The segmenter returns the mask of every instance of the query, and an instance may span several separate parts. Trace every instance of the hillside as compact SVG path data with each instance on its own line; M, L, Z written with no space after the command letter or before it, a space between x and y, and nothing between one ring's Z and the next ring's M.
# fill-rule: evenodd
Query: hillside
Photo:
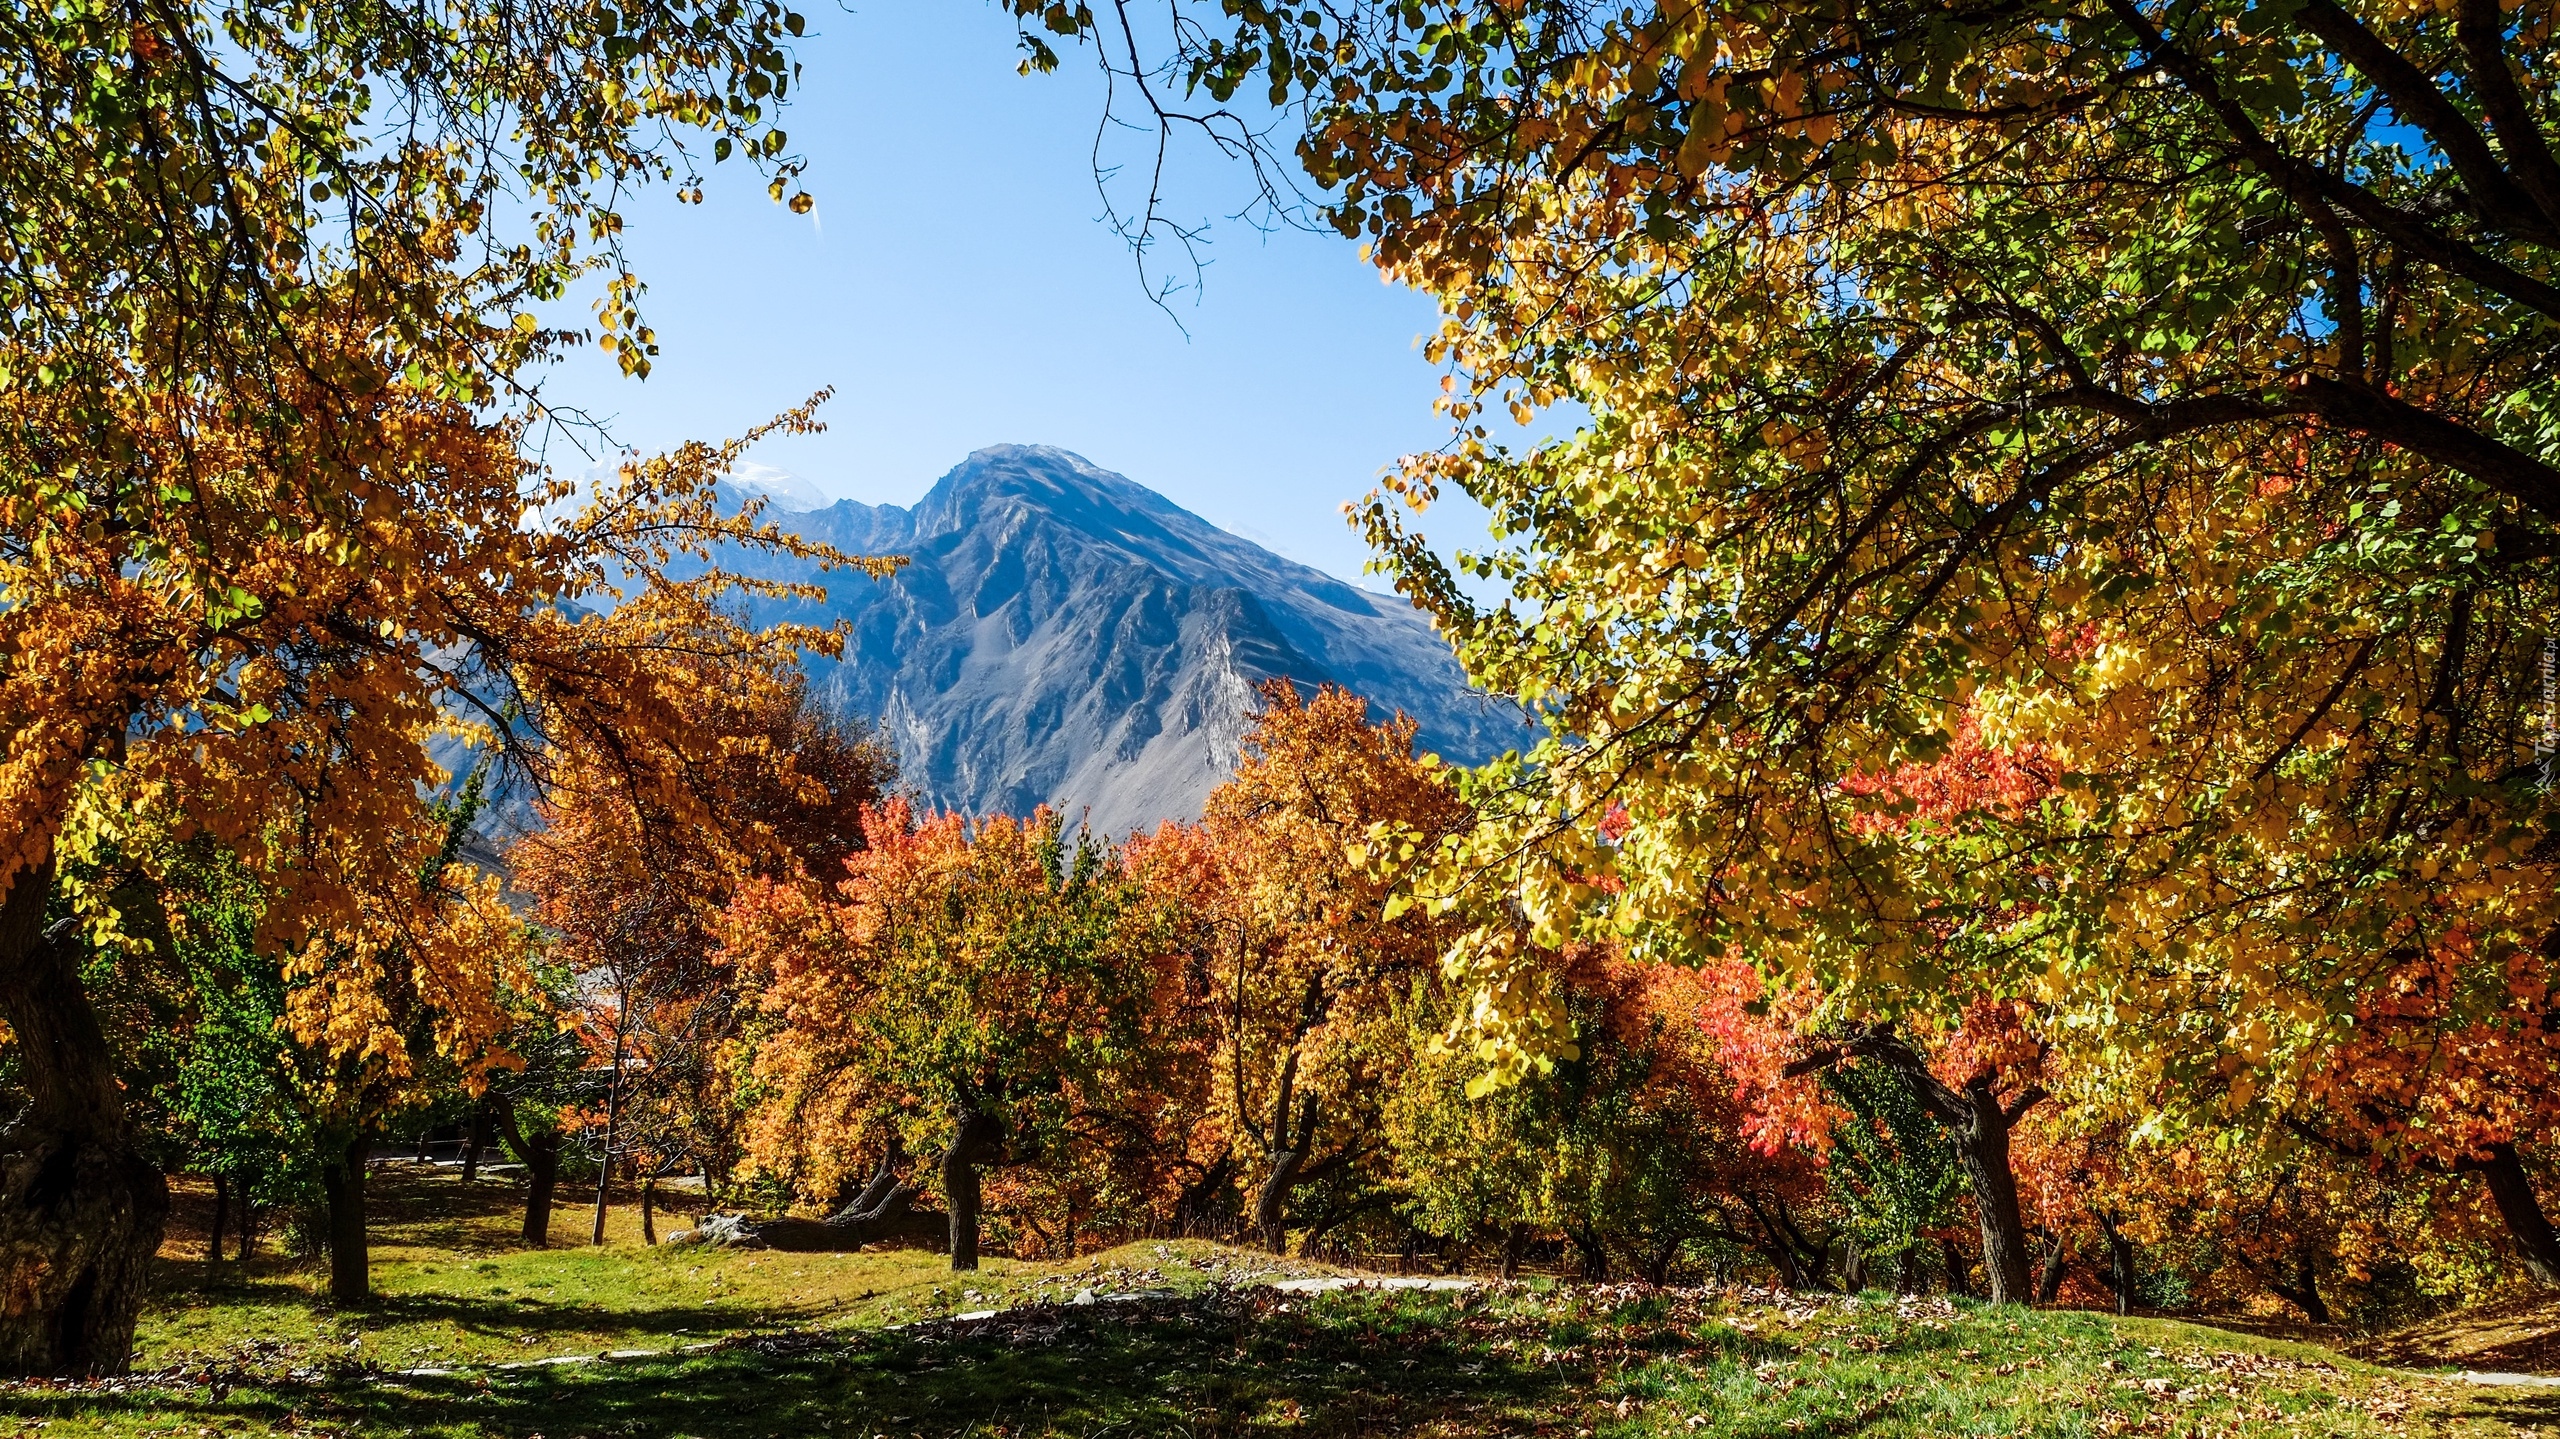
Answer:
M936 807L1016 812L1050 802L1112 834L1195 814L1233 763L1262 681L1334 682L1418 720L1422 747L1470 763L1517 742L1524 731L1517 710L1468 689L1453 656L1418 611L1396 597L1372 594L1224 532L1141 486L1057 448L1006 445L973 453L911 508L845 502L784 518L804 534L852 552L906 554L911 564L892 581L833 576L825 609L771 607L759 617L848 621L853 635L841 662L813 661L813 680L834 704L881 721L917 794Z

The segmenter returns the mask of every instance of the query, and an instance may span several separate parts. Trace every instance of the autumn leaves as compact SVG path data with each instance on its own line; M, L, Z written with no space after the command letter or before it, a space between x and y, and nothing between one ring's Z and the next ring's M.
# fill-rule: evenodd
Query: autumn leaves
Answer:
M2547 282L2560 225L2552 18L2530 7L2069 3L2008 15L1807 5L1452 4L1241 8L1160 56L1219 92L1265 84L1306 121L1298 156L1329 189L1318 207L1391 275L1440 299L1456 442L1408 462L1359 513L1404 591L1433 611L1477 681L1535 708L1552 737L1465 780L1474 826L1415 851L1412 893L1466 931L1453 952L1484 1000L1468 1030L1505 1080L1570 1051L1530 957L1586 941L1666 964L1748 963L1770 976L1802 1059L1859 1049L1929 1087L2050 1096L2016 1118L2095 1143L2085 1227L2228 1245L2238 1272L2322 1312L2318 1275L2486 1273L2478 1226L2504 1227L2509 1270L2548 1269L2530 1170L2556 1119L2544 1077L2560 891L2540 661L2559 602L2552 366L2560 303ZM1480 606L1411 514L1452 486L1495 514L1495 546L1456 565L1502 593ZM1487 406L1521 418L1571 402L1570 436L1508 451L1476 425ZM2010 1101L1936 1107L1989 1144ZM2029 1043L1961 1064L1989 1011Z

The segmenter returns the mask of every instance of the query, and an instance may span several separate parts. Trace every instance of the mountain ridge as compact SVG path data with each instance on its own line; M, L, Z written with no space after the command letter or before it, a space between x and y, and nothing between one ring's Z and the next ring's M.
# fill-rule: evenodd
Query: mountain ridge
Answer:
M920 800L941 809L1020 812L1046 802L1112 835L1192 816L1237 760L1266 679L1338 684L1367 698L1381 716L1399 708L1416 719L1421 746L1463 763L1485 759L1526 733L1517 709L1468 688L1454 657L1420 612L1399 597L1373 594L1221 530L1146 487L1054 446L997 445L972 453L911 507L840 502L787 516L790 528L851 553L906 554L910 563L888 581L830 575L828 601L759 604L758 620L846 621L851 632L841 660L811 657L812 686L832 705L879 720ZM808 577L791 565L755 565L769 577Z

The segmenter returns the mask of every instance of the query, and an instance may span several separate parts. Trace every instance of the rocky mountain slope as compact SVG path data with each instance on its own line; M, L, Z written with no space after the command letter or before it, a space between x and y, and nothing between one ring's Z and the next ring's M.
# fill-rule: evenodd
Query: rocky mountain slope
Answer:
M1022 812L1045 801L1111 835L1192 816L1234 763L1264 680L1333 681L1369 699L1379 716L1399 707L1419 721L1421 745L1455 760L1475 762L1522 739L1519 711L1468 689L1450 652L1419 613L1397 597L1372 594L1226 533L1139 485L1056 448L1000 445L969 456L912 508L845 503L783 517L794 529L850 552L906 554L911 563L892 581L833 575L824 614L776 607L759 618L847 619L853 634L841 662L812 661L813 680L834 704L879 720L904 761L906 783L930 804L973 812Z

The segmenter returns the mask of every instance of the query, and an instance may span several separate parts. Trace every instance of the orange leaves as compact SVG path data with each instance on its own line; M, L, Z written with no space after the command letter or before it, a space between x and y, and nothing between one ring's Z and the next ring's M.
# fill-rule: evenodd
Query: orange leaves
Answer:
M429 750L460 732L540 778L560 776L560 755L584 755L677 822L765 822L715 782L724 754L698 721L704 671L728 665L768 696L794 683L796 650L828 635L743 628L714 551L729 546L841 559L718 506L715 481L740 448L698 446L638 464L588 503L520 453L518 427L377 369L351 305L300 312L291 355L275 355L294 421L231 406L219 393L133 386L94 406L37 386L0 387L0 692L0 795L18 821L0 850L0 885L41 862L77 803L88 801L124 832L208 837L237 853L261 887L260 948L295 959L294 1033L319 1049L391 1075L404 1066L400 1033L425 1033L470 1068L496 1053L497 998L523 948L490 883L464 869L433 873L446 834L429 798L448 778ZM619 607L579 613L608 580L631 593Z
M959 1112L991 1116L1005 1128L1013 1160L1038 1166L1039 1182L999 1188L998 1203L1043 1203L1063 1185L1120 1211L1152 1201L1165 1176L1155 1117L1183 1091L1170 1072L1184 994L1164 982L1178 927L1132 878L1129 860L1039 812L1028 819L915 814L902 798L863 811L864 845L831 886L801 874L742 885L723 916L723 951L750 986L755 1011L739 1059L750 1104L746 1139L754 1163L810 1192L822 1192L893 1133L916 1153L949 1143Z

